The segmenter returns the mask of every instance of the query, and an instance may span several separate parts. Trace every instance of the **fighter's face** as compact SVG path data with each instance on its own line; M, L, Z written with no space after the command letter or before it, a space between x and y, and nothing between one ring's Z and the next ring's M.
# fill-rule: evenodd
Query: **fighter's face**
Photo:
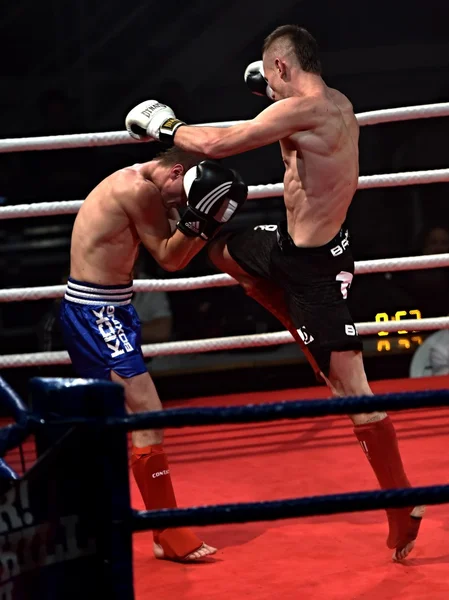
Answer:
M264 76L269 86L273 91L273 99L274 101L278 100L282 97L280 88L281 88L282 81L278 75L275 68L274 62L265 55L264 54L263 61Z
M162 197L164 204L168 207L185 205L187 200L183 185L184 171L182 165L176 165L170 169L169 173L161 192Z
M279 60L268 54L264 54L263 59L263 66L265 79L273 92L273 99L274 101L286 98L287 96L287 92L286 85L283 78L284 66Z
M275 84L274 79L274 70L270 64L266 55L264 55L263 58L263 66L264 76L267 83L271 88L273 90L274 96L276 95L275 88L272 86ZM274 99L276 99L275 96Z

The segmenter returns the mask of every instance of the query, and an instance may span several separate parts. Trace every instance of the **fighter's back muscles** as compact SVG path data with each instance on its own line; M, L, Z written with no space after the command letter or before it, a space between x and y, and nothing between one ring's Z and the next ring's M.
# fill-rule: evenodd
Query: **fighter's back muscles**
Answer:
M168 271L174 271L184 268L189 262L204 246L206 242L199 238L193 239L176 230L172 233L169 214L163 204L159 191L153 183L139 176L132 187L132 192L121 196L121 203L137 234L142 243L161 267Z

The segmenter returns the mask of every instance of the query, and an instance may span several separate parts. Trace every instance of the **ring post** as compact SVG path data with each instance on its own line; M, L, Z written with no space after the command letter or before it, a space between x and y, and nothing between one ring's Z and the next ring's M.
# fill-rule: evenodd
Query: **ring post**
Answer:
M37 461L15 488L11 488L6 503L9 515L3 510L3 524L7 526L7 548L14 558L9 560L9 571L5 573L5 561L0 586L0 600L91 600L104 596L111 600L134 600L132 570L132 541L127 442L127 432L104 427L105 417L125 417L123 387L111 382L79 379L49 379L37 378L30 381L32 410L37 417L45 422L36 433ZM90 417L90 423L73 426L63 425L63 419L70 417Z

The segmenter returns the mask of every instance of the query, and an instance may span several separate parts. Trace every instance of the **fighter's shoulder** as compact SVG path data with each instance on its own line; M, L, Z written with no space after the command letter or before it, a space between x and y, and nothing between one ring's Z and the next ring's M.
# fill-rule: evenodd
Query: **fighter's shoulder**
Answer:
M111 185L115 196L120 199L132 199L135 201L146 199L150 196L155 195L158 193L157 189L153 182L145 178L140 170L131 167L120 169L111 175L112 180Z
M354 115L354 108L352 103L347 96L346 96L341 92L335 89L329 88L329 94L327 98L329 105L334 105L338 111L348 115Z
M310 96L293 96L280 101L278 101L283 103L283 109L286 110L293 120L296 118L304 122L304 117L311 121L311 125L322 117L328 115L331 108L327 99L320 95L312 95Z
M337 113L341 111L353 111L353 106L349 99L343 94L336 90L328 89L328 93L321 93L304 96L294 96L283 100L288 108L294 112L309 113L318 116L328 116L334 112Z

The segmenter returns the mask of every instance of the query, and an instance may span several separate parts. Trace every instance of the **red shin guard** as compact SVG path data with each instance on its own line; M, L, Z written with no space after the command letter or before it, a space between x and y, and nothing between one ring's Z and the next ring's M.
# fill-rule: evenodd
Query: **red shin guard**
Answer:
M411 487L410 483L405 473L399 450L395 429L391 420L387 415L383 420L355 426L354 432L360 444L372 467L382 489L406 488ZM416 538L421 520L422 519L409 516L413 507L398 509L386 509L389 525L389 533L387 544L389 548L402 548L408 543Z
M132 470L147 510L153 510L177 507L175 495L171 479L167 457L161 444L138 448L133 446L132 452L131 465ZM164 553L164 557L173 560L181 560L202 546L202 541L187 528L174 528L171 529L153 531L154 541L162 546Z
M395 429L389 415L380 421L355 426L354 429L355 434L374 471L382 489L390 489L411 487L408 479L405 473L399 450Z
M132 451L131 465L134 476L145 504L147 510L154 510L166 508L176 508L177 504L169 470L168 460L162 445L161 444L138 448L133 446Z

